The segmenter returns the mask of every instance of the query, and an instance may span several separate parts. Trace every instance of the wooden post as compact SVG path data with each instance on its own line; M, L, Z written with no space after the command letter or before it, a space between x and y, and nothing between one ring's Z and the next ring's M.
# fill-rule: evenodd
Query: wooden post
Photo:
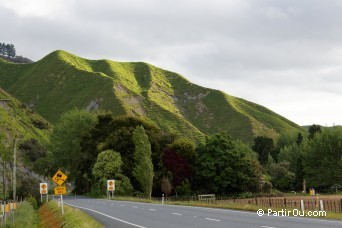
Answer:
M307 193L306 190L306 181L307 180L303 179L303 193L306 194Z

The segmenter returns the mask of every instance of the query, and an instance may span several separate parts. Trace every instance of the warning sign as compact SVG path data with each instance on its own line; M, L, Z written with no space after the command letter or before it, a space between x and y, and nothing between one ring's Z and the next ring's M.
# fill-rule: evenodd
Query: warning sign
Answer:
M47 194L48 192L48 187L47 183L40 183L40 194Z
M114 191L115 189L115 180L107 180L107 190L110 191Z
M65 181L67 178L67 177L62 171L58 170L54 176L53 175L52 180L58 185L62 185Z
M66 186L57 186L59 187L55 187L54 190L54 194L57 195L66 194L67 193Z

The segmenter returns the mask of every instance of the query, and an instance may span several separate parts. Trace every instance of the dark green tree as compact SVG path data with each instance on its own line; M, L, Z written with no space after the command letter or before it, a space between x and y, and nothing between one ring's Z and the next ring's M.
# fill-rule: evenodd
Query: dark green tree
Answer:
M217 134L206 138L205 144L199 145L198 152L199 159L197 167L197 183L205 192L210 193L226 194L235 192L252 191L258 191L261 177L261 171L259 163L253 159L253 152L245 145L237 141L234 141L226 132L221 134Z
M82 162L82 157L86 155L82 153L80 143L82 139L82 136L88 132L96 125L97 121L96 114L91 112L88 112L84 110L79 110L75 109L68 112L62 115L59 122L56 126L51 137L50 151L51 149L50 160L54 163L52 172L55 172L57 168L62 168L66 170L69 174L68 176L69 180L74 180L77 175L79 162ZM88 166L88 170L91 166Z
M303 137L301 133L298 133L296 142L298 146L299 145L302 143L303 139Z
M15 48L13 44L7 44L5 49L6 51L6 55L9 57L14 57L16 56L16 52Z
M254 139L254 144L252 148L259 156L258 158L260 163L260 164L265 165L267 164L268 156L273 154L271 154L274 149L273 139L265 136L259 136ZM272 156L275 161L276 159Z
M303 158L304 156L303 164L305 173L305 177L307 181L308 186L318 187L327 189L333 185L337 183L342 183L342 140L342 128L334 127L336 128L324 130L322 133L314 135L314 138L308 141L307 145L303 145L302 149L304 150Z
M93 174L95 178L97 178L99 185L98 191L93 192L99 192L104 193L105 191L106 181L110 179L115 179L116 183L116 187L115 192L120 195L132 195L133 188L128 178L122 174L121 165L122 167L123 162L122 162L120 153L116 152L112 150L108 150L102 152L98 154L97 160L93 168Z
M271 177L271 182L274 188L284 191L293 190L294 186L295 174L289 170L290 166L289 162L284 161L279 163L274 163L268 166L267 170Z
M320 125L316 125L314 123L311 127L310 125L308 132L309 130L309 139L313 139L314 138L316 133L321 133L322 131Z
M153 169L153 165L151 155L151 145L148 136L145 131L143 126L137 126L133 133L133 139L135 148L134 157L134 161L135 165L133 169L133 174L139 183L142 190L146 198L151 198L153 182L154 173Z
M132 167L134 167L134 162L133 155L135 149L133 139L133 132L137 126L143 125L151 144L152 158L156 180L155 179L153 190L160 193L160 182L158 178L162 178L163 173L162 156L162 149L174 141L175 136L166 133L159 130L155 125L140 118L123 116L115 117L110 113L98 115L98 124L86 134L82 139L81 145L82 151L81 161L77 169L77 176L76 189L78 193L90 192L92 181L91 183L92 173L88 171L90 166L91 167L95 164L98 153L105 150L111 149L120 153L123 162L122 169L122 173L130 179L134 189L138 188L139 184L132 175Z

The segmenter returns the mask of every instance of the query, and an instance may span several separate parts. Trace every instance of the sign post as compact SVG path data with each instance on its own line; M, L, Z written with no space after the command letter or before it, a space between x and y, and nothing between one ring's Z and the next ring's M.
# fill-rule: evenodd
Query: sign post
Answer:
M55 187L55 194L60 194L61 206L62 214L64 214L63 199L63 194L66 194L66 187L61 185L66 181L67 177L61 170L58 170L54 176L53 175L52 179L57 185L60 185L57 187Z
M115 186L115 180L107 180L107 188L108 196L109 200L111 198L110 194L112 193L112 197L114 196Z
M46 194L47 196L48 190L48 184L46 183L40 183L40 188L41 200L42 203L43 199L43 195Z

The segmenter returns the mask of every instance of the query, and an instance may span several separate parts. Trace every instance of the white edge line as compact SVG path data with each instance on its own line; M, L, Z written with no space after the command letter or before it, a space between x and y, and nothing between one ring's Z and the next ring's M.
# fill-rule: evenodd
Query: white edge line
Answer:
M116 220L120 222L125 223L136 227L143 228L147 228L143 226L142 226L132 223L116 218L100 212L87 208L73 205L68 203L64 203L70 206L86 210L94 212L99 214L105 216L114 220Z
M222 220L208 218L204 218L207 220L216 221L220 221Z
M252 214L257 215L256 212L251 212L238 210L228 209L211 208L207 207L189 206L176 205L166 204L162 204L148 203L129 201L119 200L115 200L113 201L120 202L131 203L142 204L147 205L145 204L160 206L178 207L189 208L195 208L203 210L209 210L216 211L229 212L245 214ZM291 216L287 216L289 217L283 217L281 218L289 219L293 219L315 221L331 223L335 223L342 224L342 222L340 221L325 219L306 218ZM97 199L100 200L108 200L106 199ZM281 217L276 217L279 218Z

